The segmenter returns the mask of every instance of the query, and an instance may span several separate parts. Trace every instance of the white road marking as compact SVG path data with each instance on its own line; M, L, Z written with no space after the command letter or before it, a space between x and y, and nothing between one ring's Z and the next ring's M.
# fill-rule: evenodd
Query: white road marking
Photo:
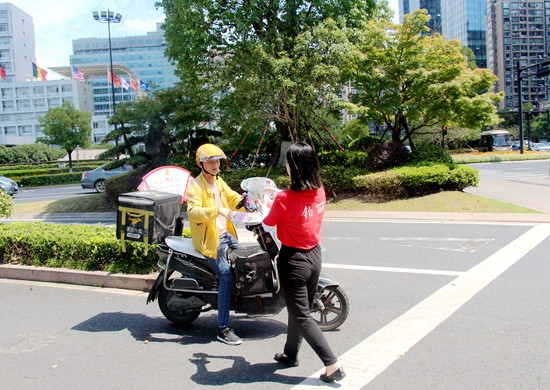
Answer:
M433 270L426 269L404 268L386 267L368 266L346 265L339 264L323 263L323 268L340 269L358 270L362 271L383 272L403 273L420 274L436 275L449 276L458 276L463 274L465 272L457 271Z
M345 369L347 376L335 386L341 389L361 389L383 372L398 359L406 354L410 349L472 298L544 240L550 236L550 224L542 224L534 227L469 270L449 283L393 321L342 355L339 359ZM320 369L292 389L300 390L326 388L334 388L334 384L326 384L318 379L325 369Z
M494 241L494 238L462 238L454 237L444 238L422 237L349 237L324 237L323 240L342 241L365 242L379 241L388 242L399 245L404 246L434 249L447 251L466 252L472 253L493 241Z

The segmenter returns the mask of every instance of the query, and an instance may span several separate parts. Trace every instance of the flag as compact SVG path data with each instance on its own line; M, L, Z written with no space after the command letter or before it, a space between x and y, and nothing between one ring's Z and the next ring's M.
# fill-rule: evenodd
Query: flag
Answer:
M149 90L149 88L148 84L143 81L140 78L139 83L139 85L140 89L145 90Z
M120 80L116 74L111 74L111 72L108 68L107 70L108 76L108 81L109 83L113 82L114 87L121 86L121 84Z
M0 67L0 78L2 79L6 79L6 71L4 67Z
M126 90L130 89L129 88L129 85L127 81L122 77L120 77L121 86Z
M35 63L31 62L32 63L33 77L39 78L43 81L47 81L46 76L48 72L41 68L36 65Z
M76 68L75 66L71 66L72 72L72 78L79 81L83 83L85 83L84 73Z
M138 81L134 79L130 76L130 83L132 87L135 91L138 91L139 85Z

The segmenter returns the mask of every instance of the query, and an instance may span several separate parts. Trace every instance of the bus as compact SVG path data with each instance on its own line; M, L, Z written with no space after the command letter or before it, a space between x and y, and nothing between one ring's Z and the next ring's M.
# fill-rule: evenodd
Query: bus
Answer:
M468 146L479 151L485 152L511 150L514 139L514 136L505 130L489 130L481 132L479 139L469 142Z

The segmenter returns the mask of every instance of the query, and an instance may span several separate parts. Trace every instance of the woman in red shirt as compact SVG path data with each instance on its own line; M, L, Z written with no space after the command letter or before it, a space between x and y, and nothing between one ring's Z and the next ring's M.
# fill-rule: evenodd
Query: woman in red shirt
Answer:
M311 346L325 365L326 372L319 378L326 382L338 381L346 375L317 324L311 316L311 309L315 295L322 265L321 250L319 243L321 236L321 226L325 208L326 198L319 172L319 163L313 148L304 142L296 142L290 146L286 154L287 160L286 168L291 180L290 189L277 193L270 211L263 221L264 229L270 230L277 226L277 236L282 243L277 264L282 289L286 302L288 314L288 324L287 337L283 353L277 353L274 358L278 362L292 366L298 366L298 354L303 338Z

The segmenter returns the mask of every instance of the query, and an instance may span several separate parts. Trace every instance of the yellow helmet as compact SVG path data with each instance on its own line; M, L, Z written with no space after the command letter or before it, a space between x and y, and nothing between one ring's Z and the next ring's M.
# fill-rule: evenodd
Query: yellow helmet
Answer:
M225 159L226 157L225 153L217 146L213 144L208 143L202 145L197 149L196 156L196 161L199 166L201 162L204 162L210 160L214 160Z

